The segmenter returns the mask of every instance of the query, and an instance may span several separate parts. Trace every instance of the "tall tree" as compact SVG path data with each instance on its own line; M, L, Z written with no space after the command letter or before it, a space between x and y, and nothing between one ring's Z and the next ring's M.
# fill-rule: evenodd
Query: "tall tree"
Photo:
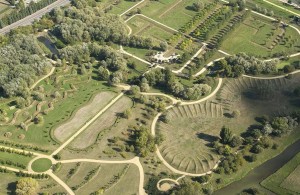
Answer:
M224 126L224 128L223 126L220 132L221 142L221 143L225 144L229 144L231 142L232 138L232 133L230 129Z
M37 189L38 191L39 186L38 182L34 179L30 178L21 178L17 183L16 190L16 194L19 195L33 195L37 194Z

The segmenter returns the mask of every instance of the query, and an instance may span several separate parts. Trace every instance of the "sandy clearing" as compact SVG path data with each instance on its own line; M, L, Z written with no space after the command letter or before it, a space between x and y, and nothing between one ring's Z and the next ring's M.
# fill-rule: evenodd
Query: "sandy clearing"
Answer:
M101 92L94 97L92 101L78 110L72 118L65 123L61 125L54 130L54 135L58 140L62 142L64 141L78 130L81 126L98 112L107 104L110 102L115 95L113 92Z
M114 123L117 118L117 114L120 113L124 112L124 111L132 106L132 102L130 98L129 98L125 96L120 99L113 105L101 116L83 132L73 141L70 143L70 147L78 149L83 149L93 144L96 140L98 133L106 128L110 127Z

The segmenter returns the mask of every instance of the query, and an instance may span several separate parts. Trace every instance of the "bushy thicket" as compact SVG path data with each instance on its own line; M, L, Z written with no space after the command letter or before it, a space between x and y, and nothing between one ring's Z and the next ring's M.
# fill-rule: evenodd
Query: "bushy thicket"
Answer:
M195 100L211 92L211 86L202 83L196 84L190 87L185 86L179 82L178 78L174 76L176 75L169 69L157 69L155 70L147 73L142 77L140 77L138 81L135 81L135 84L137 84L141 86L141 87L146 84L150 86L153 86L158 88L163 89L177 97L178 97L191 100Z
M25 97L29 95L28 89L34 82L37 77L45 74L51 70L52 64L48 61L41 55L43 52L38 43L35 37L30 35L29 36L21 35L15 35L11 37L12 41L8 44L0 48L0 96L16 96L20 95Z
M238 77L244 74L249 74L253 75L262 74L269 74L276 73L277 71L276 65L278 62L278 60L264 61L258 59L252 56L249 56L244 53L240 53L235 55L227 57L226 58L221 60L214 63L214 67L213 67L216 71L217 74L223 75L227 77Z
M141 48L162 50L161 46L161 42L148 37L134 36L128 36L128 30L125 23L120 16L112 14L105 13L100 7L93 7L86 5L84 6L78 6L83 8L77 8L73 6L66 9L60 9L54 10L51 14L52 19L57 25L53 28L52 33L58 37L65 44L72 44L80 42L100 41L101 42L112 42L128 46ZM64 45L61 42L60 45ZM81 2L78 4L82 4Z

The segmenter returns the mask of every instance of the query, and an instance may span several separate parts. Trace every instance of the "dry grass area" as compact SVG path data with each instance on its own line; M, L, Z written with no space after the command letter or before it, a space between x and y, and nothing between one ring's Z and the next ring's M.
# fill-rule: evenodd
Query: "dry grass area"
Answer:
M64 141L74 133L86 122L92 117L100 111L105 105L109 103L110 100L112 100L115 94L111 92L101 92L94 97L92 101L83 107L78 110L71 119L54 130L54 135L58 140L62 142Z
M73 148L79 149L83 149L90 146L91 145L95 142L98 135L101 131L113 125L119 115L127 109L131 107L132 106L132 102L130 98L124 96L120 99L114 104L102 115L92 124L69 145Z
M300 167L298 164L298 167L283 181L280 186L289 190L299 193L300 191L300 176L299 178L300 172Z
M170 164L180 170L193 173L203 173L208 171L213 168L218 160L218 156L208 147L205 146L218 138L215 136L217 129L222 127L223 108L220 106L211 102L207 102L203 104L200 104L181 106L170 109L167 114L170 120L167 124L162 122L158 122L158 132L165 135L166 139L160 147L161 153ZM211 123L212 119L216 121L215 123Z

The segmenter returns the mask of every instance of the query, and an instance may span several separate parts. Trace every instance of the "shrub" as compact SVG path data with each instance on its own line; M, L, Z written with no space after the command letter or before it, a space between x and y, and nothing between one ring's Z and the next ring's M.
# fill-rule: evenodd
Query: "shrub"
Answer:
M253 146L250 151L257 154L261 153L263 150L263 148L259 145L257 144Z

